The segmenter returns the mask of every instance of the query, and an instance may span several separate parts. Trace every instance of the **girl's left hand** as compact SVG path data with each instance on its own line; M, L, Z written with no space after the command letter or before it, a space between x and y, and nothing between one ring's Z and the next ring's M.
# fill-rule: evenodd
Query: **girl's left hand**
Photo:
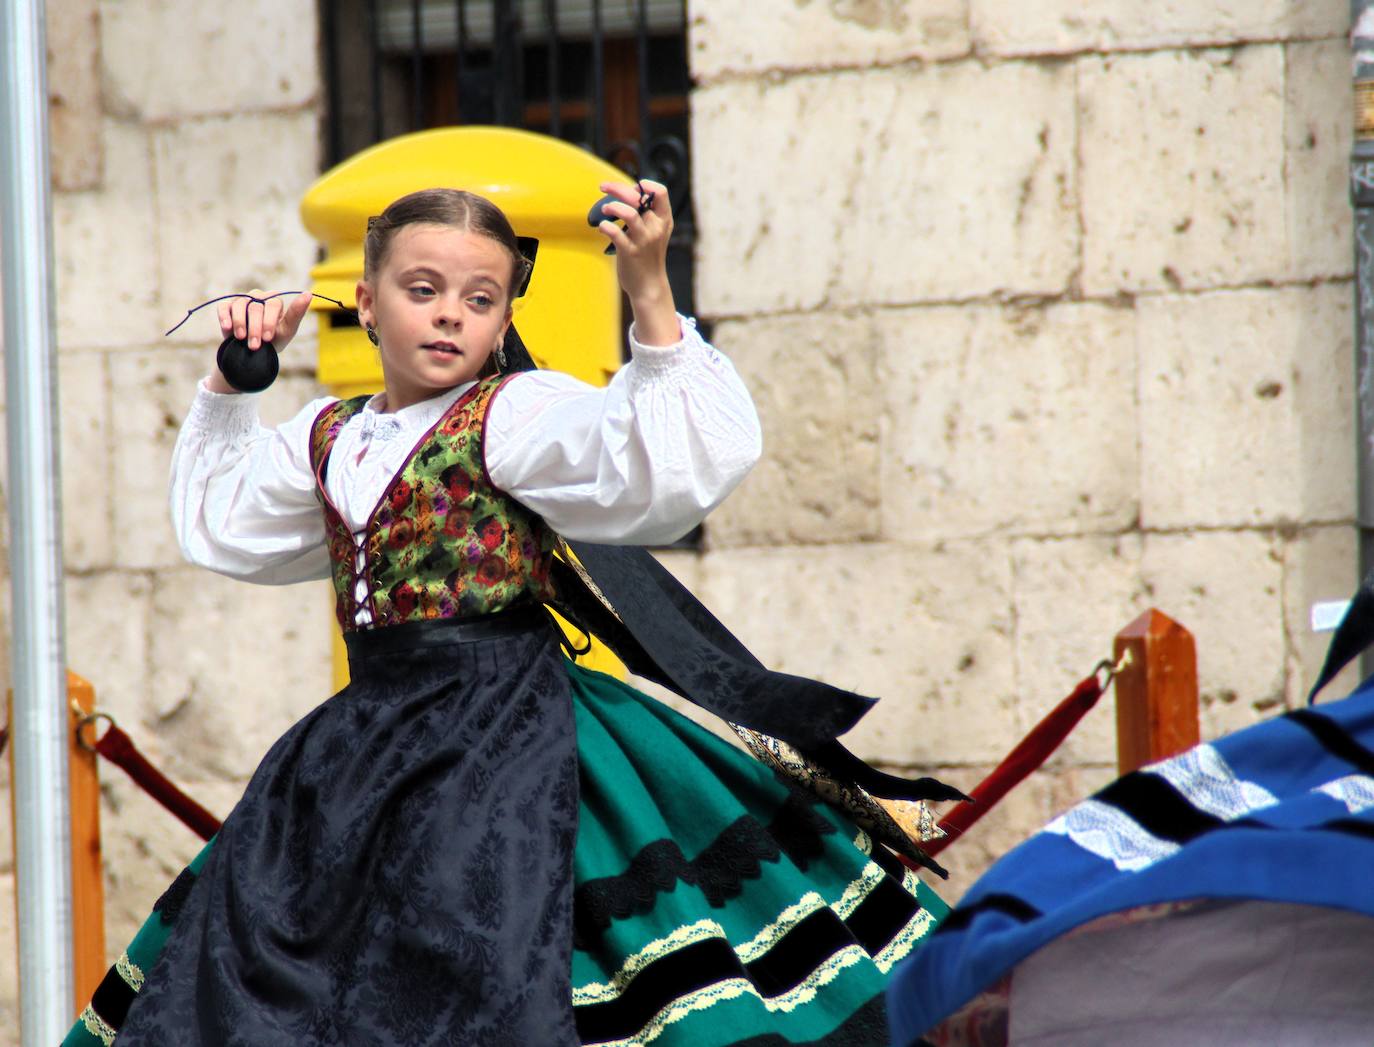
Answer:
M646 178L637 184L602 182L599 189L617 200L604 206L603 213L624 222L623 228L608 218L597 227L616 247L616 263L618 279L634 310L637 338L644 344L671 344L681 338L666 270L666 253L673 226L671 207L666 186ZM642 191L653 195L652 203L642 214L639 210Z

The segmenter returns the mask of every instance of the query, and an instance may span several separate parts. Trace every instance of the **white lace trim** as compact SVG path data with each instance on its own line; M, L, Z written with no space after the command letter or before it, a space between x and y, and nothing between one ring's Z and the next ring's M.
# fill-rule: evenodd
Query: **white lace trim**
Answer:
M1262 808L1278 804L1278 799L1266 789L1251 781L1240 779L1213 745L1201 744L1171 759L1146 767L1144 771L1164 778L1197 808L1229 822Z
M1047 825L1044 831L1067 837L1080 847L1099 857L1112 862L1120 871L1139 871L1174 854L1180 849L1178 844L1156 837L1115 807L1089 798Z
M1343 777L1324 784L1316 790L1344 804L1350 813L1358 814L1374 806L1374 778L1358 774Z

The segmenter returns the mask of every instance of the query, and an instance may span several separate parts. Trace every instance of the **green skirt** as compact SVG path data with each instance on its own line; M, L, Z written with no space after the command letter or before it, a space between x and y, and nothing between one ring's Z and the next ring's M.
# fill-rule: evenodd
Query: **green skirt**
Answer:
M866 1045L888 1042L883 993L890 970L929 934L948 909L931 889L837 811L791 786L753 758L655 700L612 677L568 664L580 760L580 807L575 863L571 972L578 1035L583 1044L654 1044L664 1047L807 1044ZM192 888L213 840L182 874L114 966L63 1045L113 1044L120 1021L174 929L179 897Z

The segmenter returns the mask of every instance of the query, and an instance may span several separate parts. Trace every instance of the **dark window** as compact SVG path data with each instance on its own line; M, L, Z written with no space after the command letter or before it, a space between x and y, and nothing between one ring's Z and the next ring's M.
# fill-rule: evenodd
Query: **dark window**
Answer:
M469 124L512 126L545 133L584 147L636 177L650 177L668 186L675 213L675 233L669 252L669 278L681 310L693 312L692 256L694 233L688 162L688 76L685 0L321 0L327 98L327 151L332 165L381 140L415 130Z

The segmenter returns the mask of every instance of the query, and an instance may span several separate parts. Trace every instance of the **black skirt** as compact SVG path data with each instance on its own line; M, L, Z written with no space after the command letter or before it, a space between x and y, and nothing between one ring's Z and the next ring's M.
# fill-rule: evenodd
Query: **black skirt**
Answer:
M350 684L289 730L269 751L228 819L176 918L176 928L134 1002L117 1040L120 1046L212 1047L282 1045L556 1045L576 1043L570 981L573 863L578 807L578 761L568 677L553 630L542 611L533 609L476 620L419 623L349 636Z

